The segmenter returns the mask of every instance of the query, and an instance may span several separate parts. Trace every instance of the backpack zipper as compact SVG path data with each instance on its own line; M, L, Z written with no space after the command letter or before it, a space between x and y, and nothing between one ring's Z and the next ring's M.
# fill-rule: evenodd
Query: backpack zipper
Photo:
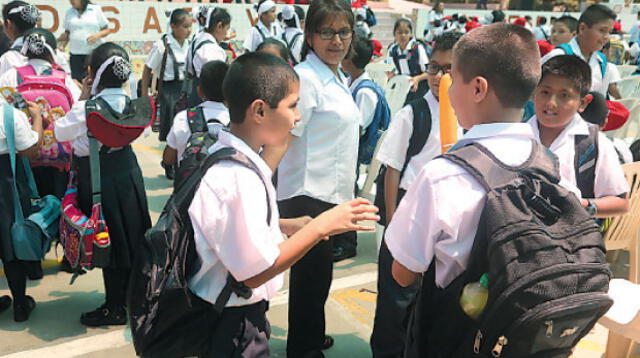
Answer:
M492 356L498 358L496 357L500 357L501 354L504 347L508 344L508 339L504 336L500 336L502 337L499 337L497 342L492 350Z
M541 233L545 235L549 236L557 240L564 239L571 236L581 236L593 232L598 232L599 228L591 220L583 223L584 224L579 226L585 226L580 228L578 232L574 232L568 235L560 236L557 237L552 235L549 231L545 230L537 229L529 229L519 233L519 236L524 236L535 233ZM487 248L487 252L490 252L494 250L495 246L501 244L505 241L509 241L513 232L509 231L510 232L504 233L499 235L494 233L493 236L500 236L492 241ZM512 228L511 224L508 228ZM602 246L603 251L605 246Z

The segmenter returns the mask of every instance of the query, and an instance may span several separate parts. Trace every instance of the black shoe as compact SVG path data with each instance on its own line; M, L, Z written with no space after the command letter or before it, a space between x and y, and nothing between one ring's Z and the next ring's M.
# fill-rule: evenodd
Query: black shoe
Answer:
M109 307L105 304L95 310L81 314L80 321L83 324L87 326L94 327L112 325L126 325L127 322L126 311L124 307Z
M32 312L36 305L35 300L30 296L25 296L25 302L21 303L14 302L14 322L23 322L27 320Z
M333 262L337 262L350 258L357 256L355 250L349 250L342 247L335 247L333 250Z
M323 343L321 347L322 350L326 350L330 348L334 345L334 341L333 337L329 336L330 335L325 335Z
M0 297L0 313L6 310L10 307L11 307L12 301L11 297L7 295L5 295Z
M174 180L175 174L175 166L173 165L166 164L163 162L161 162L161 166L164 168L165 172L165 177L170 180Z

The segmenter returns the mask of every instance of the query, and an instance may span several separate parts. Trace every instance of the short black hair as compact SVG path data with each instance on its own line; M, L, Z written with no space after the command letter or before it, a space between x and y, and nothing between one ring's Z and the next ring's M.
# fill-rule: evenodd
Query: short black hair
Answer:
M491 13L493 17L493 23L496 23L503 22L505 18L506 17L504 12L500 10L493 10Z
M231 23L231 17L229 13L225 8L219 7L214 7L211 14L209 21L206 27L207 32L211 33L215 28L218 23L222 23L223 26Z
M91 68L91 76L95 79L98 68L112 56L118 56L123 58L127 61L129 61L129 55L123 47L112 42L106 42L94 49L88 59ZM119 79L114 73L113 68L113 64L109 64L101 75L99 87L104 88L120 88L126 80Z
M352 48L349 58L352 62L355 67L362 70L368 65L372 58L374 49L372 41L359 35L353 37Z
M305 39L301 53L303 61L308 53L312 49L309 44L308 38L314 35L320 28L325 21L330 18L342 17L347 21L349 28L354 29L354 25L355 19L349 3L348 3L343 0L313 0L308 8L306 16L304 32Z
M245 120L246 111L253 102L258 99L264 100L271 108L276 108L281 101L289 94L291 83L300 81L298 75L289 64L280 58L270 54L258 52L248 52L237 58L230 66L223 83L223 93L229 109L231 123L241 123Z
M540 17L538 21L538 25L541 26L546 24L547 22L547 18L545 17Z
M565 24L570 31L571 32L577 32L578 26L578 20L571 16L567 15L563 16L559 17L561 18L556 19L556 23L559 22Z
M537 42L531 31L521 26L504 23L498 23L478 28L464 35L456 44L454 48L454 63L461 73L465 84L477 76L484 77L504 108L522 108L529 99L539 81L540 75L540 56Z
M542 73L540 82L542 82L546 76L553 75L558 76L571 81L574 89L579 92L580 96L583 97L589 92L591 85L591 70L589 65L585 61L574 55L560 55L552 58L543 64L542 69Z
M399 18L399 20L398 18L394 24L393 31L394 35L398 28L402 23L406 23L409 28L410 31L413 35L413 26L412 21L406 18Z
M207 100L211 101L220 102L224 102L224 97L222 89L223 82L229 67L227 63L217 60L215 61L209 61L202 66L200 77L198 79L198 84Z
M607 20L611 20L615 21L616 17L617 17L614 11L610 8L606 6L599 4L593 4L586 9L581 15L578 21L578 28L581 23L585 23L588 27L592 27L592 26Z
M2 15L4 20L11 20L16 27L18 31L22 34L27 30L35 27L36 23L29 22L22 18L19 12L11 14L9 12L15 8L22 6L34 6L20 0L16 0L10 2L3 7L2 11Z
M588 93L593 96L593 99L581 114L584 120L595 125L602 126L605 122L609 114L609 110L606 99L601 93L593 91Z
M283 42L275 38L266 38L263 42L259 44L255 51L260 51L266 48L275 47L280 55L281 58L286 61L290 58L290 54L288 49Z
M57 41L55 37L49 30L40 27L36 27L25 31L24 36L24 40L26 41L28 36L32 34L36 34L42 36L49 47L55 51L57 47ZM26 57L29 59L42 59L51 62L55 62L55 54L50 52L46 50L41 54L36 54L27 49Z
M182 24L185 20L184 16L190 17L190 15L188 12L181 8L177 8L172 10L169 14L170 18L169 20L171 25L177 25Z
M447 32L435 38L435 44L432 51L432 55L439 51L445 51L452 50L457 42L459 41L463 34L459 32Z

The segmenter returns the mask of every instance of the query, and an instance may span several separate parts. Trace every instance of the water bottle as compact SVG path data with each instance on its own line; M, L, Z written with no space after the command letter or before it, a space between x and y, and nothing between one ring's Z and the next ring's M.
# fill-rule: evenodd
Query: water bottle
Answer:
M463 289L460 299L460 306L467 315L475 320L478 318L483 311L486 305L488 297L488 284L489 278L487 272L480 277L479 282L468 283Z

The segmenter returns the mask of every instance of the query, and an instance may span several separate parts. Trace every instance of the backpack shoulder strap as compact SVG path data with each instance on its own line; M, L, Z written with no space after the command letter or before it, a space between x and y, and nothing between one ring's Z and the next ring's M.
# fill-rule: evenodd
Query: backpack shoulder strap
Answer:
M19 67L16 68L17 82L19 86L24 80L27 76L32 76L36 75L35 69L31 65L27 64L27 65Z
M263 42L266 38L267 37L263 32L258 25L254 25L254 26L260 35L262 39Z
M598 155L598 147L599 127L595 126L589 126L589 135L575 135L575 148L574 167L577 186L584 198L594 198L595 194L594 192L595 172Z
M206 121L205 121L203 108L199 106L187 109L187 120L189 127L190 131L192 134L205 131L206 126Z
M604 81L607 67L607 57L603 52L599 51L596 52L596 53L600 58L600 66L601 74Z
M413 128L406 154L401 176L402 177L412 157L420 153L427 141L432 129L432 121L430 109L427 101L422 96L421 98L414 100L409 103L413 112Z
M567 43L564 43L557 46L555 47L561 49L568 55L574 55L574 52L571 46Z

